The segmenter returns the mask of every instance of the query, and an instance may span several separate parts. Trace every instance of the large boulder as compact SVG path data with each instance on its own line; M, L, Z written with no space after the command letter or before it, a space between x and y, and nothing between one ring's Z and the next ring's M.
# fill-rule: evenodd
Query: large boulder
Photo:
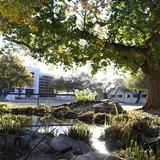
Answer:
M38 154L34 154L27 158L29 159L26 160L56 160L54 156L50 154L40 153ZM26 158L22 158L19 160L23 160Z
M85 154L92 151L92 150L89 145L82 141L76 141L73 146L72 149L73 154L76 155L80 155Z
M61 152L57 157L56 155L56 160L71 160L72 159L74 155L73 155L72 151L67 152L62 154Z
M34 138L38 138L40 135L40 133L34 131L34 130L26 128L24 128L21 130L21 134L25 136L31 136L29 137L33 136Z
M34 149L32 153L38 153L45 152L43 153L48 152L50 151L50 147L43 141L41 141L41 138L38 138L30 142L29 147L31 151L34 147Z
M51 142L50 141L50 146L54 151L63 152L67 151L72 150L72 148L75 142L76 141L64 135L60 135L58 136L53 138Z
M107 113L116 114L126 113L125 109L124 111L123 109L118 102L110 101L104 101L104 102L94 105L94 109L95 107L94 112L97 113L106 113L109 114Z
M96 152L92 152L82 155L77 156L71 159L72 160L122 160L124 159L113 156L107 156L104 154L103 154Z

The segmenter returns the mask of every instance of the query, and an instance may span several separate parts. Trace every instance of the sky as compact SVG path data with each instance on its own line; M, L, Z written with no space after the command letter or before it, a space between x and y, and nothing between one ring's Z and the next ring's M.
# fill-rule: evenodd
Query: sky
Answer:
M51 64L47 64L40 62L39 62L32 58L28 56L22 56L21 58L24 62L25 65L29 66L36 67L40 68L41 72L46 73L48 73L54 76L55 77L59 77L63 76L64 77L68 77L74 75L78 75L82 72L84 72L90 74L91 74L91 68L89 64L85 65L86 66L80 67L75 66L70 70L64 70L62 66L60 65L54 66ZM115 70L113 64L112 65L105 68L105 70L98 71L96 75L94 77L99 81L104 81L104 78L107 81L112 81L117 78L124 78L123 72L119 70ZM118 72L119 74L116 73Z
M89 64L85 65L86 66L80 67L75 66L71 69L73 70L64 70L62 66L60 65L54 66L51 64L46 64L38 61L29 56L23 51L20 50L17 55L19 56L22 61L23 61L24 65L34 67L40 68L41 72L43 73L47 73L53 75L55 77L62 77L60 76L66 77L74 75L77 75L83 72L90 74L91 72L91 68ZM104 81L104 80L108 81L112 81L117 78L124 78L124 75L122 71L116 69L115 71L113 64L112 65L105 68L105 70L98 71L97 73L94 77L99 81ZM2 48L4 44L4 43L1 36L0 39L0 48ZM118 73L120 74L117 74Z

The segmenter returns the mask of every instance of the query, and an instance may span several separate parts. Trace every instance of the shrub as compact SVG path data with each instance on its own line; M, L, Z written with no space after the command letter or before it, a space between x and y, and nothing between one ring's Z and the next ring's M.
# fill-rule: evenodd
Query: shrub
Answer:
M95 91L94 93L85 91L79 91L75 93L76 100L79 101L89 101L97 99L96 98L97 93Z
M10 113L10 107L6 104L0 104L0 113Z

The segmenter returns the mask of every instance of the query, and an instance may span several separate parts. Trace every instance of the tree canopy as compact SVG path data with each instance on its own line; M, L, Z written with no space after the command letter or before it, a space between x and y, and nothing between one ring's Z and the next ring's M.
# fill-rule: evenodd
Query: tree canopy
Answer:
M5 39L20 45L24 46L30 50L33 57L40 59L44 58L47 62L54 63L61 62L68 66L69 66L74 62L80 65L82 65L90 61L93 71L97 71L99 68L107 66L112 60L118 66L122 66L134 72L141 69L147 77L149 106L153 106L157 109L160 109L160 101L157 97L160 90L160 27L160 1L154 0L145 0L141 1L135 0L127 0L129 1L117 0L48 0L23 1L17 0L14 2L8 0L0 2L0 24L1 22L0 30ZM11 7L14 11L14 14L11 14Z
M62 77L58 78L53 78L50 84L49 84L51 88L53 88L57 91L61 91L74 92L74 94L76 90L77 91L90 90L95 91L96 89L97 84L98 83L94 82L94 78L88 75L87 73L82 72L78 75L77 76L73 75L70 77L65 77L67 78Z
M140 1L133 0L125 1L120 0L116 1L99 0L91 1L88 0L84 1L79 0L75 1L51 0L30 2L17 0L15 4L10 1L2 1L0 9L1 17L1 26L0 28L3 36L8 40L25 46L30 49L33 53L32 55L37 58L44 57L46 61L53 63L61 62L67 65L71 65L73 61L79 63L84 63L90 59L94 69L108 65L109 59L122 66L122 64L131 69L136 69L140 67L145 68L145 61L152 56L152 59L159 66L158 61L160 57L159 52L159 43L157 44L155 40L159 37L159 19L160 5L158 1L152 1L148 0ZM154 48L156 54L152 55L152 48ZM12 15L9 8L13 8L14 12L12 10Z
M8 55L1 55L0 58L0 89L2 90L6 89L5 90L13 88L23 88L25 86L32 86L33 82L32 74L24 67L22 63L18 57L10 54L6 54Z
M127 78L125 84L126 84L126 88L130 89L131 90L139 90L143 91L147 89L147 86L146 79L143 73L142 72L135 74L131 75L129 76L131 77Z

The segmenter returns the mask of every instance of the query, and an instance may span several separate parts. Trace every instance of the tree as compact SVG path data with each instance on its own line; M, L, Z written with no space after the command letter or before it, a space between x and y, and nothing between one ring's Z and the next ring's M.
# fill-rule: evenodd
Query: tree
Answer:
M33 81L32 74L23 66L21 61L17 56L10 54L4 54L0 56L0 88L3 92L4 91L8 92L9 89L14 88L22 89L25 86L31 86L33 85Z
M104 98L114 98L112 96L114 96L115 97L117 94L119 90L124 90L125 92L126 88L124 84L124 80L119 78L115 79L114 78L113 82L109 82L109 85L107 87L106 89L105 87L104 94L106 97ZM113 93L115 94L111 94L113 95L110 97L108 97L110 93L114 92Z
M54 89L54 92L57 93L57 91L62 91L66 90L66 80L62 77L58 78L52 78L52 80L49 84L49 87Z
M76 90L83 90L87 89L90 90L94 90L95 88L95 83L93 83L93 78L91 77L87 74L82 72L82 73L78 74L80 75L68 77L66 78L62 77L55 79L53 77L53 79L50 84L50 87L54 88L57 91L64 91L64 90L68 92L69 91L74 92L74 94Z
M0 5L1 23L0 29L2 34L5 38L7 40L26 47L31 51L32 56L39 59L43 58L47 61L53 63L61 62L69 66L74 62L83 65L89 61L92 65L93 71L97 71L99 68L104 67L110 64L110 60L114 62L119 67L123 66L126 68L135 72L141 69L147 78L148 98L148 109L160 110L160 99L158 98L160 91L160 9L160 1L154 0L145 0L141 1L131 0L126 1L120 0L95 0L91 1L87 0L66 1L60 0L54 0L40 1L38 0L34 4L17 0L18 4L17 6L9 1L2 1ZM7 9L13 7L14 5L19 7L14 7L17 14L11 15Z
M140 99L141 94L144 90L145 92L147 88L146 78L145 78L143 73L142 72L138 72L140 73L129 75L131 76L127 79L126 80L125 84L127 89L129 89L131 91L135 91L137 95L137 99L136 103L138 103Z

